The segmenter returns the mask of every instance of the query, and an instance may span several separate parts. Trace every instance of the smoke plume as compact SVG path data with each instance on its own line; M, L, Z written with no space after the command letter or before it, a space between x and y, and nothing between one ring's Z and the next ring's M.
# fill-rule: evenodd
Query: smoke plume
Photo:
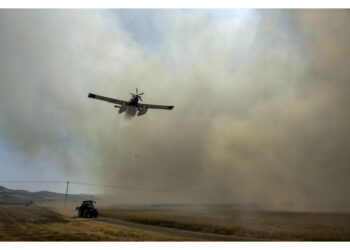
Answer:
M0 144L1 170L9 178L66 179L110 185L142 188L129 190L96 190L115 193L115 200L129 202L249 202L276 209L344 209L343 204L350 204L349 194L349 131L350 57L350 14L348 10L0 10L0 113ZM89 92L120 99L129 99L129 92L137 87L142 90L144 103L171 105L176 106L173 111L149 110L146 115L125 120L111 104L87 98ZM152 191L143 189L163 189Z

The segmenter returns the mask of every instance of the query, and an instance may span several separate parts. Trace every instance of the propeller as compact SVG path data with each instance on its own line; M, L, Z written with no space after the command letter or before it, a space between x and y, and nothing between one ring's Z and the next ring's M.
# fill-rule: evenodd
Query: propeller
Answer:
M138 90L138 88L136 88L136 94L130 93L132 96L133 97L137 96L139 100L143 101L141 97L141 95L145 94L144 93L140 93L139 95Z

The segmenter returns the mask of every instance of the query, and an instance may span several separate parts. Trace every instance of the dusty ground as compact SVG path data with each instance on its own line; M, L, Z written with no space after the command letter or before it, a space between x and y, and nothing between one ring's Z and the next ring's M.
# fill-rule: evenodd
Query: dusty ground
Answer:
M0 241L197 241L201 240L210 241L251 241L255 240L284 241L350 241L350 214L301 213L240 211L225 209L218 210L162 209L124 209L110 208L100 209L100 217L96 219L77 218L72 207L53 211L52 209L38 206L0 205Z

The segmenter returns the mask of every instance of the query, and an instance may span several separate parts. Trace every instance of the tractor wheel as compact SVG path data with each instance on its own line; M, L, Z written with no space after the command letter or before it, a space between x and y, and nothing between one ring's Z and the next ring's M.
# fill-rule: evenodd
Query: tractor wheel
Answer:
M93 214L93 217L97 218L98 216L98 211L96 209Z

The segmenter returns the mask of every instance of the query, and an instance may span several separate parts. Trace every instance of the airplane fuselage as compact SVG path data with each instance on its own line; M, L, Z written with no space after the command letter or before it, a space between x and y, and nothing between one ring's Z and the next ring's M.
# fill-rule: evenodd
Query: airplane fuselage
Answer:
M130 106L137 106L138 102L138 96L135 96L131 98L127 105Z

